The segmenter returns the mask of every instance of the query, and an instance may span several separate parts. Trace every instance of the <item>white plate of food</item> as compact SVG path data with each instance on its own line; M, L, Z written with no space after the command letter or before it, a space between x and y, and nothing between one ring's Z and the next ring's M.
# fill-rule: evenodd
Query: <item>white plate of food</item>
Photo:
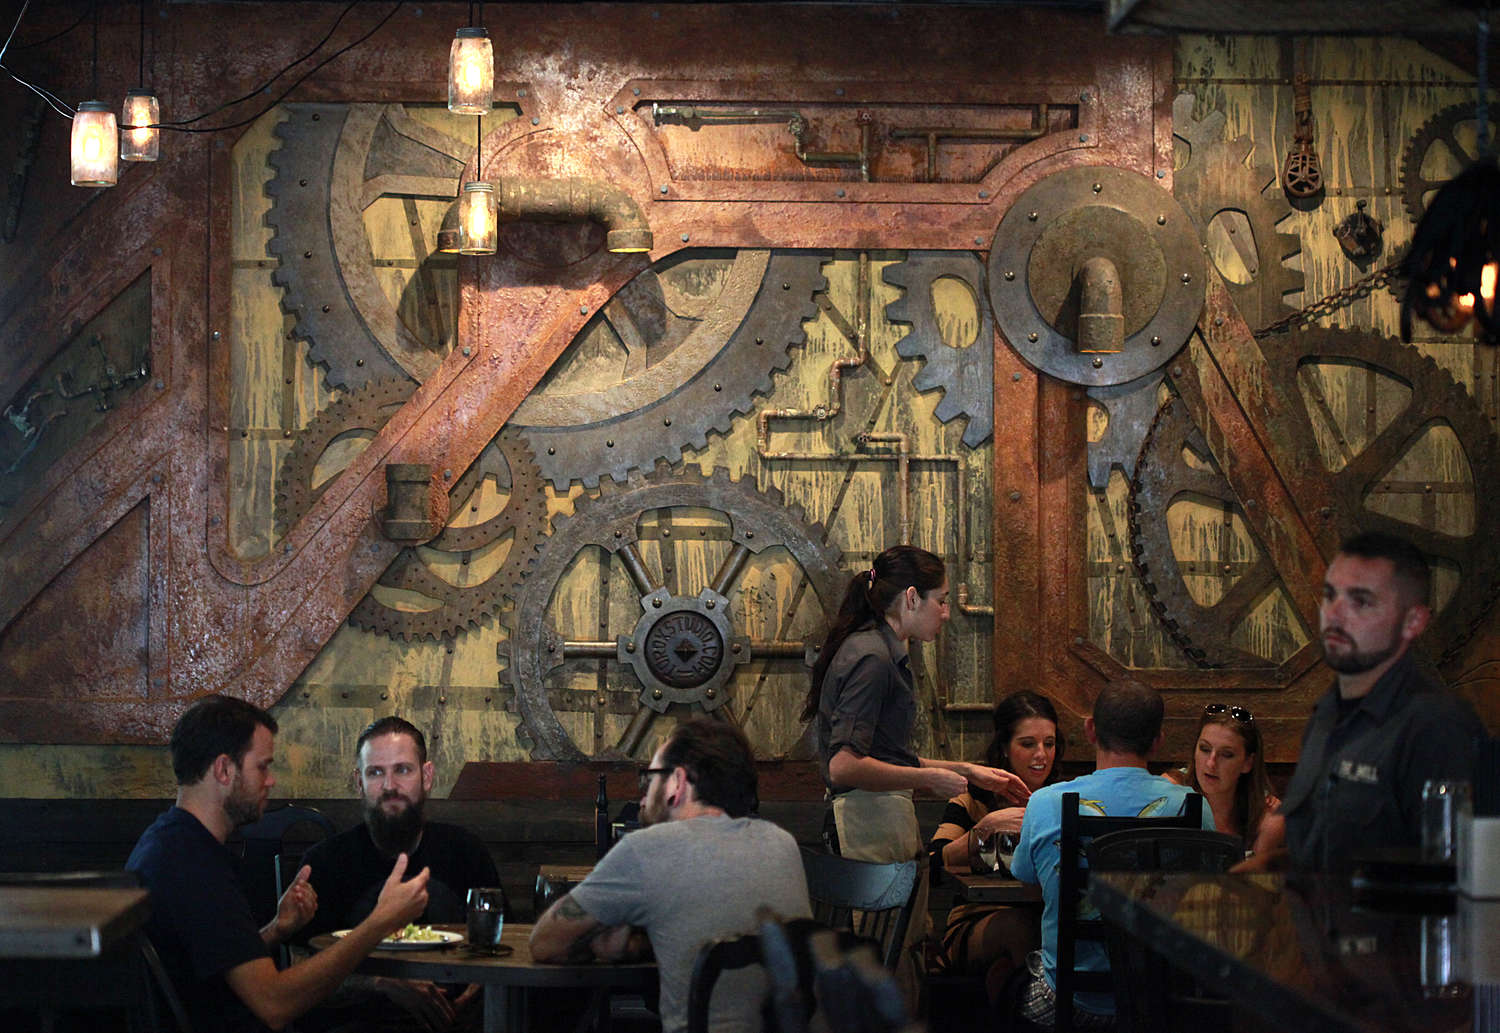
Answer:
M446 947L464 942L464 934L434 928L428 925L410 924L380 942L379 948L389 950L422 950ZM352 930L340 930L332 933L335 938L341 938L349 934Z

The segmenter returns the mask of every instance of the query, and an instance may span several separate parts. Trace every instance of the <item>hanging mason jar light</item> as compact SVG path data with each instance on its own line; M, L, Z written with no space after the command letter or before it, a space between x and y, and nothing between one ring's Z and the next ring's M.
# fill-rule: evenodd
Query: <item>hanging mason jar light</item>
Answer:
M116 117L108 104L100 101L84 101L79 104L72 121L71 144L71 185L86 187L113 187L118 179L119 138Z
M448 81L448 109L457 114L486 114L491 110L494 84L494 65L492 43L485 28L469 26L459 28L451 45Z
M484 181L471 181L464 184L460 208L460 234L459 253L466 255L487 255L495 253L497 244L497 223L493 185Z
M125 97L120 124L121 134L120 157L124 161L153 162L159 160L160 131L157 127L160 120L159 100L145 88L128 91Z

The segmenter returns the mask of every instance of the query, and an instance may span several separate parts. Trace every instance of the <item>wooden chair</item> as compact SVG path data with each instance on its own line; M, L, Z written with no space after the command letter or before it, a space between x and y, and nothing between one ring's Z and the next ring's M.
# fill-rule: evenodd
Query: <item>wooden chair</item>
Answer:
M251 906L256 922L262 925L274 918L278 901L295 874L307 845L335 834L336 828L331 820L315 808L290 804L266 812L257 821L237 828L227 844L236 857L237 874ZM293 828L312 826L317 834L310 838L289 836ZM283 944L278 949L280 967L285 968L290 962L289 946Z
M1232 1027L1232 1016L1228 1002L1203 995L1191 978L1176 972L1148 946L1111 925L1107 938L1115 991L1117 1019L1122 1030L1148 1030L1156 1033ZM1095 838L1086 848L1090 871L1224 872L1244 857L1243 843L1238 837L1199 829L1170 830L1147 828L1114 832Z
M1156 829L1162 831L1201 830L1203 799L1195 793L1187 796L1181 816L1117 817L1079 814L1079 793L1063 793L1058 892L1058 925L1056 949L1056 1030L1060 1033L1072 1033L1074 1013L1074 994L1078 992L1113 993L1114 984L1110 971L1077 969L1077 948L1080 941L1098 943L1100 950L1106 950L1107 928L1101 919L1079 919L1080 905L1084 904L1088 877L1084 840L1133 829Z
M880 962L888 969L894 970L900 958L916 899L923 860L878 864L851 860L830 854L815 852L803 847L802 858L814 919L826 928L844 931L875 941Z
M807 938L825 928L813 919L795 919L784 923L764 908L759 917L758 932L707 944L698 953L690 979L687 1023L688 1033L708 1033L710 1000L720 976L728 971L760 966L765 968L768 979L767 1021L764 1028L770 1033L805 1033L814 1003L813 973Z

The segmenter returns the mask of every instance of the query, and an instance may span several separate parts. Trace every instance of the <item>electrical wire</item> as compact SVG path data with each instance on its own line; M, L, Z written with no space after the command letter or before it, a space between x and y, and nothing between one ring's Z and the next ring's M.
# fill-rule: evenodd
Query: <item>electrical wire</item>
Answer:
M405 0L397 0L391 10L363 35L335 51L309 69L259 111L239 121L212 127L192 127L193 123L209 118L253 98L269 89L272 83L315 54L330 40L348 13L358 4L360 0L350 0L323 38L308 52L277 72L262 84L243 96L189 119L159 123L146 127L186 133L214 133L249 125L279 104L306 80L334 60L363 43L381 29L405 4ZM0 65L0 71L6 72L15 82L37 94L56 112L66 118L72 118L76 111L50 91L22 79L4 65ZM71 31L89 17L87 13L70 28L49 38L54 39ZM11 33L12 37L22 20L19 16ZM25 45L31 47L47 40Z
M66 28L54 34L32 42L17 45L16 50L26 50L47 44L65 36L81 25L90 16L86 10L75 22Z
M37 94L57 113L65 118L71 119L75 113L71 106L62 101L49 91L33 85L17 76L6 67L0 65L0 70L5 71L15 82Z
M298 65L310 58L328 42L349 12L355 7L359 0L350 0L323 38L308 52L299 57L244 95L203 113L186 119L163 123L153 128L166 128L187 126L211 117L239 104L252 99L269 89L272 83Z
M29 7L30 0L25 0L14 24L3 46L0 46L0 63L3 63L4 56L8 50L17 30Z
M362 36L334 52L307 71L260 111L240 121L209 128L189 128L179 123L163 124L151 127L190 133L213 133L250 125L279 104L309 77L343 54L366 41L384 26L404 5L405 0L397 0L395 6L374 26ZM222 107L209 114L223 111ZM197 121L206 115L188 121Z

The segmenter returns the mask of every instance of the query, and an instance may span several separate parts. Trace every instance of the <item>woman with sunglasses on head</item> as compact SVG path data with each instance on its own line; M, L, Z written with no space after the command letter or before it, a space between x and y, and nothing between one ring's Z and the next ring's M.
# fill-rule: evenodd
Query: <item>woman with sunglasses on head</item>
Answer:
M1263 754L1260 732L1249 709L1214 702L1205 706L1202 714L1192 762L1185 770L1167 775L1201 793L1212 809L1216 831L1239 836L1250 850L1276 823L1274 812L1280 801L1272 795L1262 759Z
M983 975L992 1002L999 999L1007 974L1040 944L1040 907L958 903L950 912L942 943L952 969L966 975ZM1054 705L1043 695L1021 690L1000 699L993 711L994 736L985 750L983 764L1017 773L1032 792L1055 780L1056 765L1065 747ZM1004 866L1003 838L1008 836L1012 849L1026 809L973 786L969 791L950 800L928 849L948 869L961 872L994 870L994 863Z
M943 561L928 551L902 544L879 554L870 568L855 575L848 586L839 613L816 662L802 720L815 720L816 745L833 808L824 825L830 847L847 858L881 863L910 860L923 853L912 797L915 790L926 790L946 799L964 792L970 783L1022 804L1030 793L1024 781L1012 772L976 764L918 757L910 741L916 714L914 683L908 656L908 640L933 642L948 617L948 585Z

